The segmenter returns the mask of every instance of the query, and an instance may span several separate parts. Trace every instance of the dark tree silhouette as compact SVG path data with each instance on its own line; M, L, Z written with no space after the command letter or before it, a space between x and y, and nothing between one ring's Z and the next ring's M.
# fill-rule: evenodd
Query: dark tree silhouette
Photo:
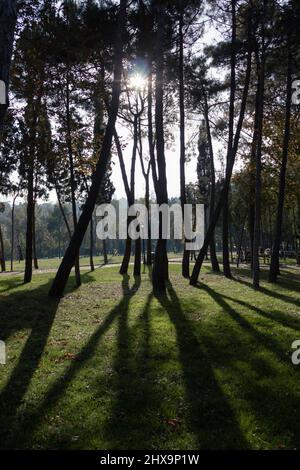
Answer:
M112 141L118 111L121 88L123 49L123 38L125 33L127 2L126 0L120 0L118 24L116 35L116 40L114 64L114 76L112 94L109 110L109 115L102 147L93 177L92 182L88 196L74 233L52 285L49 294L51 296L58 296L62 294L77 256L86 231L92 216L102 182L106 172L109 160Z

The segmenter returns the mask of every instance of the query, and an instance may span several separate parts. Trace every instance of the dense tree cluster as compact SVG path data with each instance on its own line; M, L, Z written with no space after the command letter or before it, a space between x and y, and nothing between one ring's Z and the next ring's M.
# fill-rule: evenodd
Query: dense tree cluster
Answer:
M300 193L298 181L300 166L300 109L292 100L294 79L300 79L299 58L299 35L300 7L296 0L175 0L103 1L47 0L21 1L17 12L14 0L4 0L0 8L0 35L4 30L5 41L0 41L0 78L10 90L11 106L0 105L0 193L11 198L11 205L0 205L0 255L2 271L9 252L12 266L16 253L24 250L25 266L24 282L31 282L33 265L38 268L38 256L51 256L51 249L64 255L50 292L54 296L62 294L71 270L75 266L77 285L80 285L79 255L88 242L92 270L95 247L95 204L112 201L114 190L111 180L113 154L118 159L128 205L135 203L137 164L141 169L145 191L144 203L149 207L153 185L155 201L160 204L169 203L166 147L178 142L180 184L177 191L183 214L186 202L203 203L205 207L206 231L203 245L190 272L191 253L186 249L187 238L182 240L182 275L196 285L203 262L209 255L214 272L220 270L217 252L222 251L223 274L230 279L234 251L238 264L245 257L251 263L254 287L259 289L261 257L270 249L270 281L275 282L279 273L280 250L290 251L294 257L300 248ZM148 233L145 262L152 265L153 290L164 291L168 275L168 245L162 234L162 218L156 244ZM125 255L119 272L128 273L130 258L134 253L134 275L141 274L141 238L134 241L129 238L115 246ZM38 202L48 196L55 191L58 205L48 207L44 230L39 231L44 214ZM197 168L197 184L186 182L186 164L192 158ZM26 197L26 205L16 205L16 199ZM218 42L207 39L212 31L219 38ZM196 126L198 135L190 137ZM102 247L106 256L107 248L104 241Z

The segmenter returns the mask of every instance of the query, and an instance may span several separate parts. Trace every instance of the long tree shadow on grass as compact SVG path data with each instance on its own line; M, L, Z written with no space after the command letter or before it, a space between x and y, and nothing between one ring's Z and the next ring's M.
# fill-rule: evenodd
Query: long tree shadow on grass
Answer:
M235 373L238 378L241 373L243 387L240 398L246 399L248 406L256 416L258 421L267 429L271 438L271 447L276 449L284 440L287 447L295 448L299 446L300 432L298 423L300 412L300 404L297 391L293 384L297 383L299 371L292 366L288 352L272 335L272 331L265 325L266 333L258 330L241 314L234 309L225 299L236 303L265 318L277 321L284 326L295 329L299 329L299 321L295 322L288 319L283 315L279 318L245 302L220 294L208 286L201 285L201 289L205 290L226 313L253 339L251 350L247 350L240 338L246 339L242 331L231 334L232 341L238 345L239 351L239 363L243 360L247 362L248 374L244 369L234 368L235 356L226 360L227 367L232 369L232 373ZM289 385L288 379L292 379Z
M294 297L284 294L279 293L273 289L269 289L261 285L258 291L270 297L272 297L285 302L290 303L300 308L300 300L298 300ZM292 290L300 294L300 287L299 280L294 278L296 277L290 273L286 273L279 279L278 286L284 288ZM253 287L251 279L247 280L234 276L233 280L243 285L253 289ZM267 280L267 273L263 272L261 276L263 280Z
M155 447L161 424L159 413L159 406L163 398L155 388L154 381L155 371L152 370L150 363L150 310L153 294L150 294L147 298L141 314L136 321L134 325L129 328L128 321L128 311L119 317L118 324L117 349L113 367L116 377L113 388L116 393L111 413L105 427L106 436L112 447L119 449L147 449Z
M188 404L188 419L190 428L197 438L198 448L203 449L227 448L244 449L250 447L244 436L228 401L220 387L215 377L213 369L207 356L195 333L192 325L185 315L175 291L170 283L168 289L169 299L167 295L160 294L156 297L168 314L175 327L180 359L182 365L186 389L186 397Z
M282 326L290 328L296 330L300 331L300 317L296 317L290 314L279 311L272 312L263 310L260 308L242 300L235 298L222 294L222 298L236 303L243 307L253 311L258 314L266 318L276 322L282 325Z
M48 292L51 281L48 282L36 288L33 286L27 286L22 289L0 298L1 313L0 322L0 330L1 340L7 341L10 336L14 335L23 330L31 330L16 365L12 371L10 376L5 386L0 394L0 448L6 447L6 442L10 442L12 446L15 438L15 429L18 424L17 416L19 407L22 403L33 376L39 365L53 324L59 303L59 299L48 298ZM86 272L82 277L83 283L90 282L91 279ZM67 290L71 290L72 277ZM16 287L14 281L11 288Z
M92 357L100 339L109 328L120 313L124 315L129 306L130 300L135 294L139 287L140 282L138 279L130 289L129 284L129 276L124 274L122 284L123 297L120 302L108 315L101 324L95 331L89 340L77 355L77 360L72 362L64 374L56 380L47 393L41 404L36 407L33 411L24 412L21 421L16 424L8 435L1 440L1 448L31 448L33 434L49 409L56 404L76 375L84 365L88 359ZM64 447L68 448L71 443L66 441L62 444L55 441L55 435L53 440L47 444L47 448L57 448ZM4 404L9 399L7 386L4 392L6 400L2 400ZM45 344L44 340L38 351L40 357ZM2 422L2 415L1 418L1 431L4 427L7 431L6 421ZM36 355L36 347L32 346L32 353ZM8 387L12 390L16 384L11 383ZM49 326L45 328L45 332L49 333ZM19 377L23 375L21 370L18 374ZM52 321L55 313L52 313L51 317ZM37 361L33 364L37 367ZM23 369L21 364L19 368ZM30 378L33 376L31 372ZM23 390L22 397L25 391Z

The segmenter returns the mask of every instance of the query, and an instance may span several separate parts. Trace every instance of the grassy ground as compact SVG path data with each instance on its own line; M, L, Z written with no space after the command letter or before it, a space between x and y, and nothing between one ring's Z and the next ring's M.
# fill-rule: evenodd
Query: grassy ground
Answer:
M167 295L156 297L152 294L149 273L144 273L141 282L130 277L120 277L116 267L83 273L83 287L73 291L74 278L70 280L68 292L60 302L47 299L47 292L53 273L36 274L31 285L22 286L22 276L0 276L0 339L6 340L8 355L7 366L0 365L0 448L118 449L275 448L300 448L300 397L299 378L300 368L291 364L291 343L300 337L300 289L299 270L285 270L278 287L264 282L260 293L252 290L246 269L235 273L235 280L229 281L204 269L199 288L192 288L180 276L180 266L172 265Z
M44 258L38 260L39 270L57 269L60 264L61 259L57 258ZM121 263L124 256L116 256L108 255L108 263L111 264ZM19 272L24 272L25 262L23 261L19 262L14 260L14 271ZM90 261L89 257L82 256L80 259L80 263L81 267L90 267ZM103 264L104 260L102 255L100 256L94 256L94 264L99 265ZM182 257L182 253L169 253L169 257L173 259L176 258L180 259ZM7 270L10 271L10 263L11 262L7 261Z

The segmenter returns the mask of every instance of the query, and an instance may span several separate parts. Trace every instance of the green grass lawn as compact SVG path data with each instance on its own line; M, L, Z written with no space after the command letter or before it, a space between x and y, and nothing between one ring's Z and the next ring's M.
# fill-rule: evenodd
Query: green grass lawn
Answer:
M169 449L246 448L259 449L300 448L300 366L291 364L292 342L300 337L300 288L299 269L283 271L279 286L273 286L264 281L261 292L255 292L250 285L249 272L245 269L235 273L237 279L230 281L204 270L199 288L192 288L180 277L180 265L172 265L170 269L171 279L166 296L156 297L152 294L148 271L143 274L141 281L118 275L116 267L83 273L83 287L73 291L74 279L70 279L68 291L60 302L48 299L47 294L53 273L36 274L31 285L22 286L22 276L0 276L0 339L6 340L8 355L7 365L0 365L0 448L69 449Z
M57 269L60 265L61 259L57 258L44 258L38 260L39 270ZM116 256L108 255L108 263L111 264L121 263L123 258L124 257L120 255ZM14 261L14 271L19 272L17 271L23 272L25 265L25 261L17 262L19 261ZM81 256L80 259L80 263L81 267L90 267L90 261L89 257ZM94 256L94 264L97 266L103 264L104 260L102 255ZM169 258L174 259L176 258L181 259L183 253L168 253ZM10 263L7 259L7 271L11 270L10 269Z

